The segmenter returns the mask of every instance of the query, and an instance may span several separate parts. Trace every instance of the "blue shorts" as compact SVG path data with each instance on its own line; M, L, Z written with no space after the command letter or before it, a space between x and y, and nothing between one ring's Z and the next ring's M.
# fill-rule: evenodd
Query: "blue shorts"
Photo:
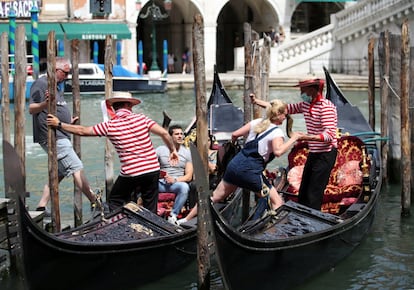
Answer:
M83 169L83 164L74 150L71 141L68 139L57 139L56 143L57 151L58 169L58 173L59 177L67 177L74 174L74 173ZM40 144L45 151L48 152L47 144Z

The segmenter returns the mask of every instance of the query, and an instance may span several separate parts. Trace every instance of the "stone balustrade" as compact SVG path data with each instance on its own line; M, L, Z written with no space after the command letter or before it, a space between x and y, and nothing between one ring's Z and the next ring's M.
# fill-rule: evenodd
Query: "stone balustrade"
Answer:
M335 44L338 40L343 43L351 41L364 35L372 31L378 31L388 24L394 22L398 19L414 14L414 0L365 0L358 2L331 16L331 24L293 40L285 42L281 45L272 49L272 73L289 72L302 71L308 67L311 60L318 58L327 60L330 56L329 52L335 49Z
M361 1L331 16L331 23L334 24L334 34L337 40L343 43L359 37L371 31L376 31L387 24L394 22L399 19L414 12L414 0L364 0L366 1Z

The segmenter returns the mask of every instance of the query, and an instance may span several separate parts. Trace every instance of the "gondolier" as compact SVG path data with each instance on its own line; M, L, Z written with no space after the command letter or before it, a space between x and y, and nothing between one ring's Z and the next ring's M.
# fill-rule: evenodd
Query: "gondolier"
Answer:
M310 153L304 168L299 193L298 202L320 211L324 192L329 180L330 174L335 162L337 153L337 138L336 134L337 128L337 113L335 105L330 101L323 97L324 80L320 79L309 79L311 80L300 81L296 86L300 88L301 97L303 101L295 104L288 104L288 114L303 114L304 116L308 134L300 139L307 142ZM251 99L252 103L265 107L270 103L257 99L252 94Z
M106 100L107 105L113 107L115 111L115 116L110 120L88 127L63 123L56 117L51 114L48 115L47 124L77 135L86 136L104 136L108 137L118 154L121 164L121 171L108 197L108 203L112 211L130 201L133 192L140 192L143 202L144 207L155 213L157 212L158 190L158 182L160 167L153 145L150 138L150 132L160 136L171 152L169 157L173 165L178 161L178 154L167 131L154 121L142 114L136 114L132 112L132 107L140 103L140 100L132 97L130 93L122 92L114 92L112 98Z

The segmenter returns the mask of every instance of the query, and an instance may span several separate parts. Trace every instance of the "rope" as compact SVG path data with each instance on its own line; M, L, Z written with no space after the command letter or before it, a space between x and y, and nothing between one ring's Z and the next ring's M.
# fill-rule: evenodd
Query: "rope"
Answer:
M397 100L401 100L400 96L397 93L392 87L390 83L389 82L389 77L385 75L383 79L384 79L385 82L394 95L399 99ZM414 107L410 106L407 108L412 109L414 109Z
M400 99L400 97L395 90L394 90L389 82L388 77L389 79L389 77L385 75L383 79L384 79L385 82L394 95L398 98L399 101Z

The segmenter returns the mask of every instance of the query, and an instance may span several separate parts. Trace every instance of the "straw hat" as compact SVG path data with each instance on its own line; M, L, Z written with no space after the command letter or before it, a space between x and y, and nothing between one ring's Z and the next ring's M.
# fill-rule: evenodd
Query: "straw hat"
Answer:
M131 93L127 92L113 92L113 93L112 97L106 100L107 105L108 105L112 106L114 103L121 102L129 102L133 105L136 105L140 103L141 101L138 99L132 97Z

